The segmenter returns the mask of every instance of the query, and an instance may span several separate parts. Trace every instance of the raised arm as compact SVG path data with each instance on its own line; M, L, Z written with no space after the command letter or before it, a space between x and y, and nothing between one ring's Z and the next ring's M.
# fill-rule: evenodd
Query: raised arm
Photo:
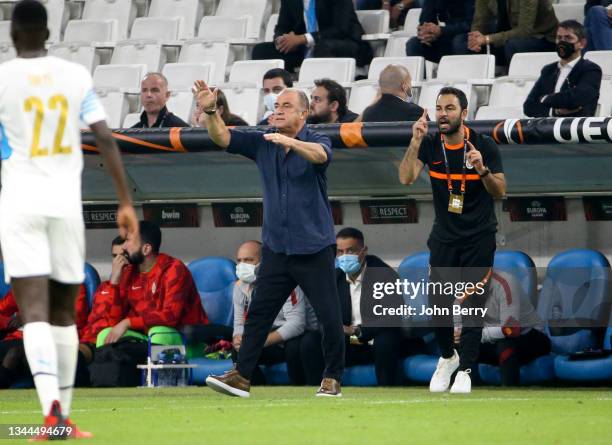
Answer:
M424 166L423 162L418 159L418 153L423 139L428 132L427 113L427 109L424 109L423 114L420 119L413 124L411 141L403 159L399 167L399 179L402 184L407 185L413 184L418 177Z
M224 150L229 146L231 136L228 129L218 113L216 112L217 94L217 88L211 90L203 80L198 80L194 82L193 92L199 106L202 110L201 121L207 129L210 137L215 144Z

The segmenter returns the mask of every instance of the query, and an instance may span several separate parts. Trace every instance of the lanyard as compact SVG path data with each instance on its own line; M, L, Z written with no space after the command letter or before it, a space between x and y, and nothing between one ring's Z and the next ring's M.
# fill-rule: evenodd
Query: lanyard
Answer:
M450 168L447 156L443 138L441 138L441 145L444 158L447 181L449 193L453 194L453 186L451 178ZM466 188L466 162L467 144L464 139L463 156L462 175L460 189L462 195L465 194Z

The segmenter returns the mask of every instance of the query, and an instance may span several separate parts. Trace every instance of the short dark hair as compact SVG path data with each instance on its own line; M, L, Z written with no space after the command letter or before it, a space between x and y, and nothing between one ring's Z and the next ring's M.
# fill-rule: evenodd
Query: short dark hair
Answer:
M281 77L287 88L293 87L293 80L290 73L286 70L281 68L275 68L267 71L264 75L263 80L271 79Z
M322 87L326 89L328 93L328 102L338 101L338 107L338 116L343 117L347 112L347 101L346 92L344 88L338 83L328 78L324 78L322 79L318 79L314 81L315 86Z
M587 38L585 29L583 25L576 20L570 19L571 20L566 20L559 23L558 28L562 28L567 29L571 31L576 35L579 40L585 39Z
M458 88L452 87L443 87L438 94L438 98L442 95L454 95L458 100L462 111L463 110L467 109L468 105L468 101L466 96L464 92ZM437 103L437 98L436 101Z
M125 243L125 239L120 236L116 236L112 241L111 245L113 246L122 245Z
M160 228L158 224L152 221L139 221L139 227L141 240L143 244L150 244L154 253L158 254L160 249L162 240L162 236Z
M351 227L347 227L342 229L337 233L336 238L336 239L340 238L344 239L347 238L351 238L356 239L363 247L364 243L364 237L363 233L359 230L355 228Z
M39 32L47 29L47 11L42 3L36 0L22 0L16 4L13 10L11 20L13 25L26 32Z

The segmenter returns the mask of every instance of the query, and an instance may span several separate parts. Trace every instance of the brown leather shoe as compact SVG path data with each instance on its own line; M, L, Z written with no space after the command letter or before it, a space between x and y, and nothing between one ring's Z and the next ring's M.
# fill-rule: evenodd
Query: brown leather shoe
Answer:
M232 369L221 376L209 375L206 380L206 384L212 389L223 394L239 397L248 398L250 395L250 381L246 379L236 370Z
M332 378L323 378L321 385L319 389L316 394L317 397L342 397L341 388L340 382Z

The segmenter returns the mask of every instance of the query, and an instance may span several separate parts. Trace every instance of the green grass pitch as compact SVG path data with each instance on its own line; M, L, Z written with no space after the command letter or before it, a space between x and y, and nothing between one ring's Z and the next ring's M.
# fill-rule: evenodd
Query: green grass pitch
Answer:
M612 444L612 393L609 388L569 389L505 389L475 388L471 395L430 394L425 387L379 388L343 388L344 397L340 399L314 398L314 388L294 387L254 387L250 399L241 399L222 396L206 388L77 389L72 418L82 429L91 431L97 436L82 443L139 445L172 444L284 445L303 444L321 445L336 444L467 444L531 444L535 445L550 444ZM36 394L31 390L0 391L0 424L28 424L41 422ZM11 443L27 443L25 439L15 440L0 440L0 445Z

